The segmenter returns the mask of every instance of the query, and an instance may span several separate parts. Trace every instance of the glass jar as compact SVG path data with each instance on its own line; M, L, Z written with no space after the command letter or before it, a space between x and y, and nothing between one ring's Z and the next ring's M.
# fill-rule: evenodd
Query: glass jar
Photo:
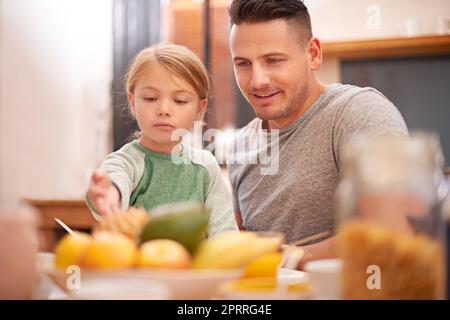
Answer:
M445 277L444 281L445 285L445 295L447 300L450 300L450 194L447 194L447 197L444 203L443 210L443 214L444 222L443 224L445 229L444 233L445 253ZM450 185L449 180L447 184Z
M403 138L384 136L374 140L356 139L346 145L342 160L342 177L336 193L336 209L338 221L338 242L339 254L343 261L342 274L342 297L348 299L435 299L444 297L444 267L442 205L447 193L447 187L442 170L444 161L438 137L434 135L419 132L411 134L411 138Z

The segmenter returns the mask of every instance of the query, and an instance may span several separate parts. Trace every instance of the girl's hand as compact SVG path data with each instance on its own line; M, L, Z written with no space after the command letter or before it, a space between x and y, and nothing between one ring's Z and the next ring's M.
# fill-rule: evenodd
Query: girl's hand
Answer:
M92 176L88 191L88 196L91 202L97 213L103 216L119 213L120 194L116 187L113 184L110 178L107 173L101 170L96 170Z

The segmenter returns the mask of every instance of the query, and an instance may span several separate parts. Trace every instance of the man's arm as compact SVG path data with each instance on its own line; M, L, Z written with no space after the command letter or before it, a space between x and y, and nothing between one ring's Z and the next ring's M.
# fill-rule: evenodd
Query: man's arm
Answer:
M382 94L374 89L367 88L352 97L347 103L341 114L335 119L333 134L333 150L339 170L342 168L342 158L341 154L345 145L352 139L359 136L369 139L374 139L382 135L391 135L399 137L408 137L408 130L405 121L397 108Z
M238 226L239 230L245 230L245 227L243 225L242 217L240 212L236 211L235 212L235 219Z
M304 250L304 256L298 264L297 269L302 270L307 262L314 260L336 258L337 256L337 240L336 236L324 240L310 245L300 247Z
M341 152L345 143L347 143L352 137L361 135L371 139L383 134L389 134L408 137L408 129L402 116L396 107L385 97L379 92L372 89L366 90L352 97L336 121L333 142L334 153L337 158L337 165L341 168ZM335 258L338 256L337 251L337 240L336 236L320 242L302 247L305 253L303 258L298 265L298 269L302 269L307 262L320 259Z

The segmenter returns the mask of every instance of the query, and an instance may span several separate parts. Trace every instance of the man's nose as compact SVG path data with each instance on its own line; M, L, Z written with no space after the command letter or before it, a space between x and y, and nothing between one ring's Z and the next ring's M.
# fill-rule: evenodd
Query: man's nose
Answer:
M260 89L265 87L269 85L270 81L270 78L266 70L260 66L254 64L252 70L251 84L252 88L256 89Z

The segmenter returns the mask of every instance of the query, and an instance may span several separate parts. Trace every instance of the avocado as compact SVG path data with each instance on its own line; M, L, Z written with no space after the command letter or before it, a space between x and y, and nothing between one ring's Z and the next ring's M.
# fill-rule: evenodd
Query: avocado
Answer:
M143 243L150 240L157 239L171 239L177 241L188 249L191 254L194 254L199 244L205 238L208 222L208 215L202 203L196 202L181 202L177 203L166 204L158 207L151 210L149 220L143 229L140 235L140 242Z

